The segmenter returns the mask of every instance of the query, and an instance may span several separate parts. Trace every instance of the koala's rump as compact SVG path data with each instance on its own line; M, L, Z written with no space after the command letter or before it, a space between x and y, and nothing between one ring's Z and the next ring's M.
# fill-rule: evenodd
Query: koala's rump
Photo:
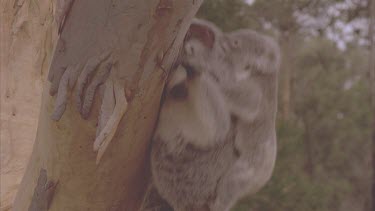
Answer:
M198 207L206 205L215 198L216 187L221 177L227 170L233 162L235 158L233 143L227 142L207 150L200 150L188 145L182 150L177 153L172 153L167 150L167 146L161 141L155 141L151 154L152 158L151 166L155 185L158 190L160 195L172 205L180 207L184 209Z

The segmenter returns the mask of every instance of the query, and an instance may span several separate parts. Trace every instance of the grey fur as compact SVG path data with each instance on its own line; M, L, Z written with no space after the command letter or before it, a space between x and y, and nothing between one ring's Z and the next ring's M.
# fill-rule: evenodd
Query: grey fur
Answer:
M217 197L214 204L210 209L217 211L230 209L238 199L248 194L254 193L264 186L271 176L276 156L276 139L275 124L277 108L277 84L278 72L280 64L280 51L277 43L271 38L248 29L244 29L224 34L218 34L219 45L211 53L214 58L216 53L221 57L224 51L224 58L215 61L214 63L206 64L209 72L217 78L224 94L229 108L236 120L235 125L235 144L241 157L232 165L232 167L222 179L217 190Z
M151 166L154 185L162 197L173 207L175 211L208 210L216 197L216 192L217 186L222 176L226 173L237 158L234 147L233 131L230 127L230 116L218 87L206 73L198 73L190 79L186 74L185 69L180 66L172 75L166 89L165 98L160 113L158 124L155 133L152 147L151 158ZM181 95L182 97L174 97L173 90L179 86L186 91L187 95Z

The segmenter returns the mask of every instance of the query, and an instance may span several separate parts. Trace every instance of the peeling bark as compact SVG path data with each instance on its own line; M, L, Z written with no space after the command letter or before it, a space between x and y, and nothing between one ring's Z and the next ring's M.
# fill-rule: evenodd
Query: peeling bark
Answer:
M104 128L103 129L99 134L95 140L94 145L94 151L98 151L96 162L98 164L105 151L112 139L125 112L127 108L128 104L125 95L124 89L119 81L115 79L113 83L113 90L115 98L115 106L113 110L113 112L106 123Z
M58 183L55 182L47 179L47 172L45 169L41 169L40 172L38 179L37 185L35 188L34 192L29 209L27 210L30 211L46 211L48 210L52 200Z
M113 111L115 106L115 101L113 85L113 81L111 80L106 80L105 84L104 85L104 91L102 101L106 102L107 103L102 103L99 115L98 124L96 133L96 137L97 137L104 127Z

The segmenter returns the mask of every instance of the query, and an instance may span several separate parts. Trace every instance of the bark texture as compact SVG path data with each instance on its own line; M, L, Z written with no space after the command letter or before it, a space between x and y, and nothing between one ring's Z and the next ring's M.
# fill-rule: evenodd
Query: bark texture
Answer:
M114 0L110 1L94 0L77 0L61 9L63 16L59 12L56 17L60 35L56 45L49 72L49 80L53 83L45 82L36 140L29 163L14 205L14 211L32 210L36 199L50 210L138 210L149 180L148 148L157 116L162 91L168 71L175 59L190 22L202 2L197 0L187 1L157 0ZM116 130L113 138L98 165L96 165L96 154L93 149L97 126L102 120L98 116L101 105L101 96L95 86L106 83L102 78L106 75L101 66L115 65L108 77L121 84L126 90L130 90L127 109ZM37 190L46 197L35 197ZM45 181L44 189L37 186ZM65 72L76 73L64 77ZM41 173L47 177L40 181ZM111 61L110 64L105 61L108 57ZM109 56L102 56L109 52ZM69 89L75 85L74 90Z
M41 102L42 88L42 82L46 75L57 33L53 22L53 10L55 1L49 0L28 1L16 0L2 0L0 3L0 115L0 153L1 157L0 172L0 210L5 211L10 210L30 156L35 138Z

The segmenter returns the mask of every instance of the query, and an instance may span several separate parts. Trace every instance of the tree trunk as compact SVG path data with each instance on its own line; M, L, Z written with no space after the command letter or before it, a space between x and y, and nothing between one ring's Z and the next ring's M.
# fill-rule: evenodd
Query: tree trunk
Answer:
M290 117L292 109L291 107L292 105L291 100L292 102L291 96L292 98L292 77L293 73L292 68L293 67L292 62L292 58L293 40L291 37L291 33L287 31L283 31L280 40L281 40L282 50L283 50L282 55L283 56L281 69L280 80L280 101L281 107L280 112L282 120L288 120Z
M148 148L157 116L161 96L167 72L175 59L190 22L203 0L183 1L161 0L120 0L109 1L93 0L67 1L61 0L68 3L56 17L59 27L60 36L57 42L50 68L52 84L45 82L36 140L31 157L14 204L14 211L79 210L127 210L131 211L139 209L149 177ZM57 121L53 121L51 117L53 106L60 103L61 89L64 85L62 69L74 71L70 67L87 63L85 67L92 61L101 61L91 59L108 51L116 70L110 73L110 77L131 92L129 105L118 126L115 134L99 164L96 164L96 154L93 150L93 145L100 107L100 97L96 96L93 101L93 110L84 116L87 120L80 117L75 100L68 100L62 118L54 113L52 117ZM87 83L79 77L75 89L85 89L79 86L79 82ZM48 88L52 94L57 91L57 97L49 96Z
M371 102L373 114L372 139L372 192L371 202L372 206L371 210L375 211L375 59L374 61L375 55L375 1L373 0L368 2L370 3L369 11L369 25L369 38L370 42L369 63L369 74L370 86Z
M51 32L55 31L52 12L53 5L55 1L47 0L30 1L12 0L1 0L0 5L0 105L0 176L0 211L9 211L11 207L31 154L36 133L39 113L41 105L43 79L45 78L53 48L52 44L56 42L57 37Z

